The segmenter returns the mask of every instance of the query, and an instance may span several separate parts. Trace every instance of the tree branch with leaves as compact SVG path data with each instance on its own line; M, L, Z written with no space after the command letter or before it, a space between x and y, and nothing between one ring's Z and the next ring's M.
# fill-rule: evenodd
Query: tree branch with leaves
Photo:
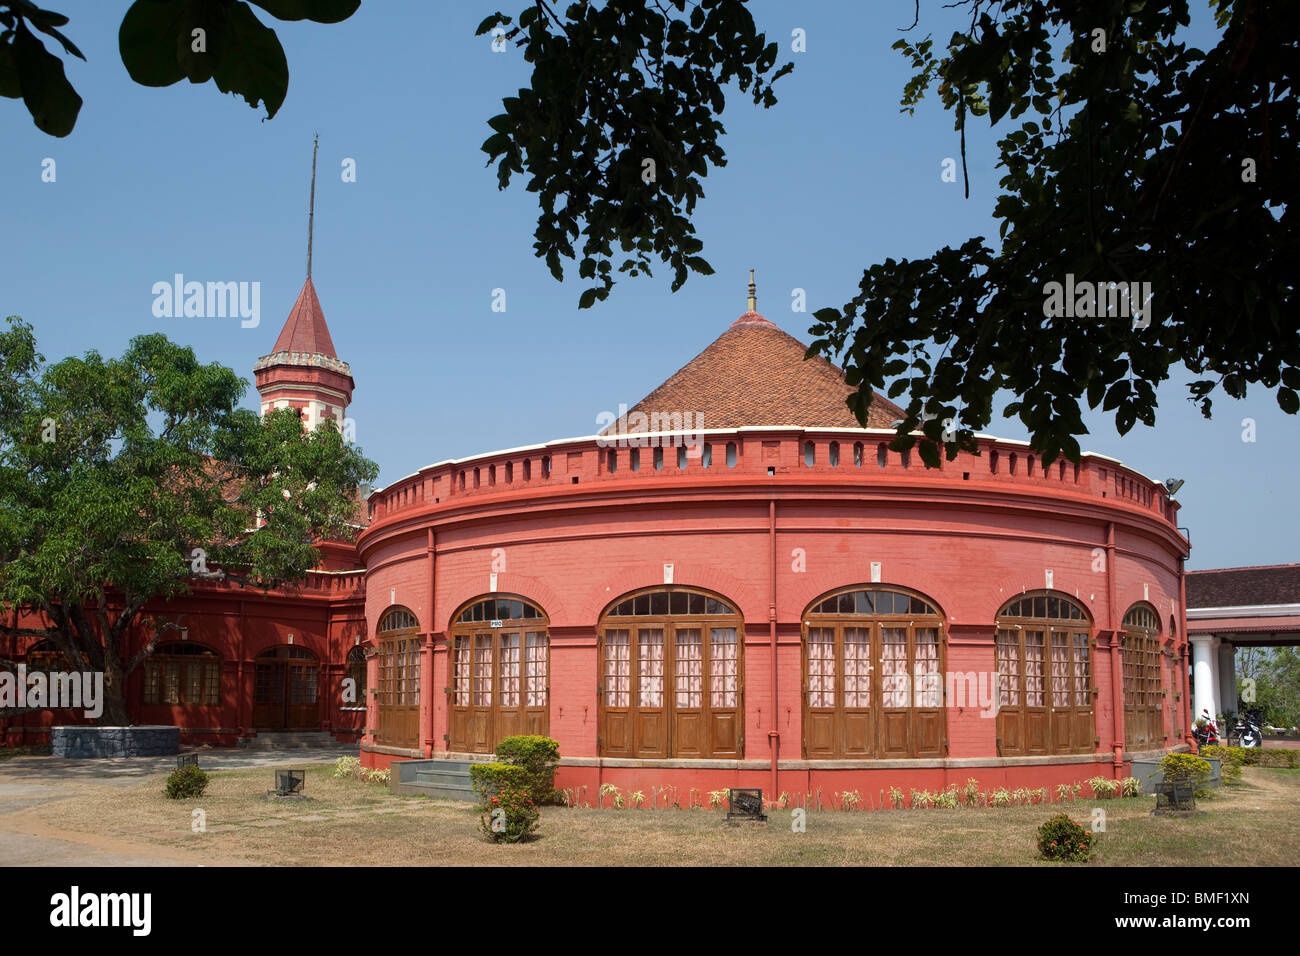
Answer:
M294 409L278 409L262 417L238 405L248 385L229 368L198 362L192 350L155 333L136 337L120 359L104 359L94 351L50 365L37 352L32 327L11 316L0 344L0 605L25 611L21 624L0 625L0 633L31 639L38 632L66 656L74 668L105 673L105 721L126 721L123 681L175 623L143 612L151 602L164 602L190 592L196 580L231 580L266 590L294 585L319 563L320 540L352 540L359 485L373 481L378 470L330 424L307 433ZM137 646L131 637L145 625L148 638Z

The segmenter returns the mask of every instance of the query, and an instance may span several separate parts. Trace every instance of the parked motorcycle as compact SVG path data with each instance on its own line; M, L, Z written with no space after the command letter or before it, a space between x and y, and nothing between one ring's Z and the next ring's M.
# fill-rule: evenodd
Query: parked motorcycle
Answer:
M1207 710L1203 710L1202 715L1198 718L1194 731L1194 736L1198 744L1198 749L1212 745L1218 745L1220 741L1216 723Z
M1254 719L1239 715L1236 722L1233 735L1237 740L1237 745L1244 748L1256 748L1261 746L1261 729Z

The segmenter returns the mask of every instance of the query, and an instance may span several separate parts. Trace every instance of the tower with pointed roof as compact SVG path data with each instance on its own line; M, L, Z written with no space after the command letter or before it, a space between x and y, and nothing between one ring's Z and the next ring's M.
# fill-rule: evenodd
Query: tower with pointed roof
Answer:
M306 281L271 352L258 359L254 366L255 383L261 397L260 410L263 415L276 408L292 407L298 409L308 431L315 428L323 421L331 419L342 432L354 387L349 365L337 356L311 275L316 149L314 144L310 200Z
M309 275L271 352L258 359L254 366L255 382L261 397L261 413L265 414L275 408L292 407L299 409L306 427L312 430L325 420L332 420L341 431L354 388L354 384L349 365L337 356L312 279Z

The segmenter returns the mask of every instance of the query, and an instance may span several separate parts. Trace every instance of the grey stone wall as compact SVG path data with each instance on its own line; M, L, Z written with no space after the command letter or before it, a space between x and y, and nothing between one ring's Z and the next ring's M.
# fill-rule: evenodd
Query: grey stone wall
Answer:
M1141 792L1145 797L1153 794L1163 779L1163 771L1161 767L1159 758L1140 758L1132 760L1131 769L1131 775L1141 781ZM1211 765L1211 771L1206 783L1206 787L1217 788L1222 784L1221 761L1217 758L1203 758Z
M176 755L179 749L179 727L162 725L122 727L92 726L55 726L51 728L52 756L74 758L95 758Z

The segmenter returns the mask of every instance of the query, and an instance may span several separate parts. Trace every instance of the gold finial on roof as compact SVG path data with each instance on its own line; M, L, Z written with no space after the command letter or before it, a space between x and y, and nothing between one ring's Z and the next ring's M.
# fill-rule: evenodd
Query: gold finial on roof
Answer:
M756 289L754 277L754 270L750 269L750 279L748 287L748 293L747 312L756 312Z

